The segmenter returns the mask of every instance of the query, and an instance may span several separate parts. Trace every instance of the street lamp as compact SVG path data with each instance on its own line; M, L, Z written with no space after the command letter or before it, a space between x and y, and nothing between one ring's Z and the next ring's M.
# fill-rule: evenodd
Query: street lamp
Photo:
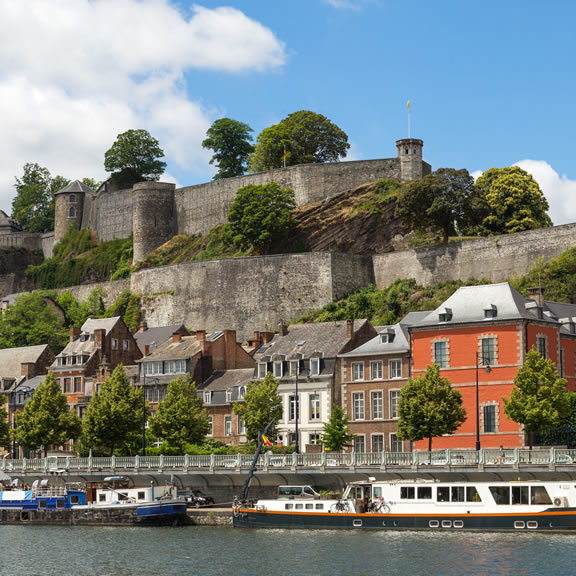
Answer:
M33 390L29 386L24 386L19 388L17 387L11 392L12 414L13 442L12 445L12 460L16 459L17 453L16 444L16 440L14 432L16 428L16 394L23 394L24 398L23 405L25 404L27 398Z
M484 357L477 350L476 355L476 451L479 451L481 446L480 441L480 415L479 392L479 366L482 365L486 373L490 373L491 369L489 359Z
M143 377L143 383L142 387L143 393L142 418L142 442L141 455L146 457L146 439L145 435L146 431L146 379L146 375L144 372ZM149 381L157 387L159 380L158 378L154 378Z
M298 360L295 379L295 397L296 395L295 402L295 446L294 451L297 455L299 452L299 431L298 427L299 417L299 398L298 379L298 375L300 368L299 360Z

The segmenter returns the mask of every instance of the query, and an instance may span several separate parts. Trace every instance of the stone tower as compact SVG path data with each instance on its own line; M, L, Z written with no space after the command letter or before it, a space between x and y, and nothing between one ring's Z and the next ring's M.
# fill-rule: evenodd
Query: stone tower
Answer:
M400 159L401 173L401 181L408 181L415 180L421 178L430 172L430 166L422 160L423 140L410 138L396 141L398 158Z
M171 183L166 183L147 181L134 184L133 189L132 207L133 211L133 259L135 263L140 261L150 252L172 238L176 233L177 228L174 195L175 185Z
M54 241L56 243L62 240L70 225L73 224L79 229L81 228L85 202L86 198L86 194L94 195L93 190L79 181L75 180L54 194L55 200L55 218Z

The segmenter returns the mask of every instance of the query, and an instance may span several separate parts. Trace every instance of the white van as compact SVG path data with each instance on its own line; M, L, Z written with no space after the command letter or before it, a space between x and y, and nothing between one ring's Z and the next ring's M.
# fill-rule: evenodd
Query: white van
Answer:
M307 498L320 498L320 494L314 490L311 486L307 485L303 486L278 486L278 497L284 499Z

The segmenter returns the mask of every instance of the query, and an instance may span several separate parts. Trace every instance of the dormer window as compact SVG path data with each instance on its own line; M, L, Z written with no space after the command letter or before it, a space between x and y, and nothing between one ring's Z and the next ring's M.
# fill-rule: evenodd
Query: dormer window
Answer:
M496 318L497 316L497 307L494 305L490 305L490 306L484 309L484 318L487 319L492 318Z
M227 389L226 392L226 400L227 402L231 402L232 400L232 391L231 389Z
M282 361L275 361L273 364L273 374L275 378L281 378L283 375L283 365Z
M212 395L211 391L205 391L203 395L204 399L204 404L211 404Z
M262 362L258 363L258 379L262 379L266 376L267 372L267 363L265 362Z
M310 361L310 371L311 375L319 375L320 373L320 358L316 357L317 358L311 358Z
M395 331L392 329L388 329L380 333L380 339L381 343L390 343L394 341L395 335Z
M292 376L297 376L299 373L299 360L294 360L290 362L290 372Z
M243 385L239 390L239 399L244 399L245 391L246 393L246 389Z
M440 311L438 316L439 322L448 322L452 320L452 310L449 308L445 308L444 310Z

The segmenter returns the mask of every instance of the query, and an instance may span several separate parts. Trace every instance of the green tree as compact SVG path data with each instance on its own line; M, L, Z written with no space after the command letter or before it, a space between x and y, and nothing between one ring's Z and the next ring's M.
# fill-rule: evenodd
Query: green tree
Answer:
M218 166L218 170L213 179L227 178L245 174L248 156L253 152L254 148L251 143L253 139L250 133L254 131L247 124L227 118L215 120L207 132L207 137L202 143L202 148L213 150L214 154L209 163Z
M164 152L160 147L158 141L145 130L139 129L137 130L130 130L118 135L117 139L112 146L105 154L104 166L106 171L110 173L113 180L126 185L142 181L157 181L164 172L166 163L161 160L164 156Z
M177 448L179 454L183 454L185 444L200 444L209 431L209 422L207 413L203 406L202 399L197 396L195 384L189 376L184 379L180 377L170 382L165 398L159 403L156 414L151 420L150 429L155 436L164 440L169 446Z
M571 395L566 386L566 379L560 378L553 362L549 359L544 358L533 348L527 353L524 365L518 370L514 379L514 386L511 391L510 398L503 398L504 404L504 412L509 419L523 425L524 431L528 434L530 447L532 447L534 433L556 427L566 422L571 414Z
M56 354L67 344L69 333L58 311L58 307L52 299L39 292L27 293L17 297L15 303L8 308L0 317L0 348L10 348L48 344Z
M228 215L228 223L235 244L243 249L252 247L261 253L266 253L272 243L288 237L294 226L294 221L292 213L296 205L293 191L289 189L282 189L275 181L265 185L249 185L239 189Z
M262 380L252 381L248 383L244 397L244 402L235 402L233 405L233 412L243 420L246 426L246 434L249 441L259 442L259 432L263 430L271 421L278 422L282 416L282 402L277 393L279 383L269 371ZM270 432L271 439L275 439L275 432Z
M44 381L37 388L32 397L25 405L24 409L16 414L16 428L14 432L15 439L21 444L31 448L36 448L43 446L45 456L49 446L60 446L69 440L77 438L81 431L81 421L74 411L69 410L66 398L56 381L53 374L49 373Z
M131 386L122 365L118 365L109 378L103 381L99 392L94 395L89 402L83 422L82 431L82 440L84 445L91 448L104 449L111 455L117 450L123 454L129 453L134 446L141 440L141 431L143 415L143 405L142 390Z
M6 409L6 395L0 395L0 446L6 450L10 449L10 445L11 433L8 413Z
M321 435L321 441L325 448L329 450L338 452L351 445L355 435L350 433L348 425L349 418L344 409L338 405L332 406L332 413L329 421L324 424L323 431Z
M12 219L16 221L28 232L42 232L54 229L54 193L66 186L70 181L61 176L52 177L48 169L40 166L36 163L26 163L23 169L24 173L21 178L16 177L16 194L12 203Z
M466 411L462 404L462 398L460 392L452 388L449 379L440 376L440 368L437 363L427 367L425 373L409 380L401 389L399 404L398 437L405 440L417 441L427 438L429 442L428 449L432 450L432 438L439 436L452 433L466 420Z
M266 128L259 134L254 151L249 158L249 169L254 172L265 171L281 167L283 164L284 152L286 152L286 165L292 165L310 163L335 162L347 155L347 151L350 147L346 133L324 116L310 111L303 110L291 114L278 124Z
M425 230L429 228L437 228L441 230L444 244L448 241L448 237L456 232L468 229L481 221L487 213L487 208L486 204L475 191L474 180L466 169L459 170L442 168L420 179L404 184L398 196L395 214L418 230Z
M527 230L552 226L552 221L547 213L549 205L538 184L531 175L517 166L501 168L493 168L483 173L476 183L476 189L489 206L489 213L483 220L478 228L479 233L485 235L507 234Z

